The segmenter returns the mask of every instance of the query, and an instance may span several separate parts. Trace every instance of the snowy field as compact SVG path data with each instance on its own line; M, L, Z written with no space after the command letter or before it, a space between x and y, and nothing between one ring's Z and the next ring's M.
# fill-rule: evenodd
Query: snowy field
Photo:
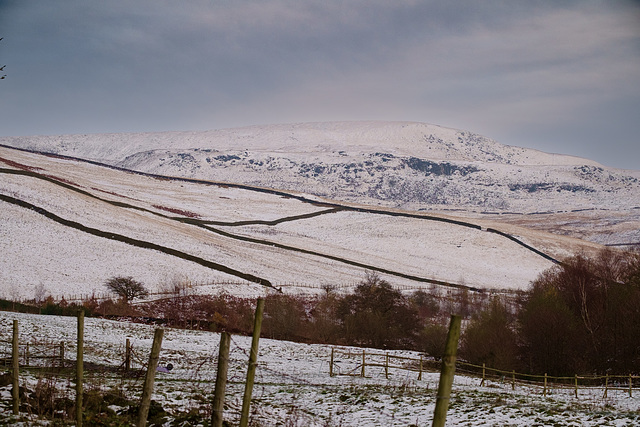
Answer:
M275 286L290 289L286 284L295 283L316 287L358 283L367 269L386 269L380 275L394 285L418 289L429 285L419 279L436 280L486 289L522 289L553 263L505 237L486 231L487 226L500 229L516 236L524 242L559 259L580 251L587 252L597 249L598 245L563 236L551 235L496 222L471 221L482 230L442 221L463 218L399 216L400 211L364 212L349 204L335 205L339 210L304 199L297 193L276 193L203 183L153 178L85 163L27 153L0 147L0 166L11 172L0 173L0 194L46 210L59 217L105 233L106 237L93 235L55 222L31 210L0 200L0 290L6 298L33 298L40 289L53 296L88 295L104 292L103 282L114 275L131 276L147 285L151 291L162 291L178 278L200 285L239 281L237 276L155 250L131 245L107 238L116 235L166 248L269 281ZM255 285L228 288L231 293L249 286L255 295Z
M329 364L331 347L261 339L252 407L252 419L257 425L318 426L386 426L431 425L439 374L435 372L425 373L419 381L415 372L391 369L387 380L383 369L369 367L365 378L341 375L329 377ZM480 379L458 375L455 379L447 425L468 426L544 426L551 425L574 426L631 426L640 424L640 390L636 389L631 399L626 391L609 390L607 398L603 398L603 389L581 389L577 399L572 390L551 389L544 398L540 388L518 384L513 391L509 383L491 382L480 388ZM173 372L157 374L153 398L167 409L175 410L198 409L206 411L212 396L220 334L206 332L165 329L159 365L174 364ZM134 345L134 369L147 360L155 328L150 326L89 318L85 318L85 361L107 366L122 365L126 338ZM4 340L9 336L13 319L18 319L21 342L49 340L56 342L65 340L67 359L75 359L76 319L71 317L42 316L0 312L0 326ZM225 412L225 418L233 423L238 422L251 337L232 336L227 401L229 407ZM87 372L85 388L98 387L106 388L121 387L132 397L141 396L141 380L123 380L107 375L93 376ZM7 417L10 410L10 387L0 388L0 417ZM21 380L33 387L37 381L35 374L24 374ZM392 355L418 358L418 353L393 350ZM58 384L61 388L74 386L67 379L60 379ZM337 361L343 372L352 369L343 361ZM360 348L339 347L344 351L362 352ZM72 400L75 393L71 390L66 392Z

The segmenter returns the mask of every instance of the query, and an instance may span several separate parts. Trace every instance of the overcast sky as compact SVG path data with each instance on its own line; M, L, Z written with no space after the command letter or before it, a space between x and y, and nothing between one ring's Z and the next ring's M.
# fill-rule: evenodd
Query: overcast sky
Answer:
M359 0L343 1L321 0L173 0L0 0L0 66L6 65L0 85L0 136L216 129L258 124L355 120L404 120L431 123L476 132L503 143L590 158L610 166L640 170L640 2L623 1L451 0Z

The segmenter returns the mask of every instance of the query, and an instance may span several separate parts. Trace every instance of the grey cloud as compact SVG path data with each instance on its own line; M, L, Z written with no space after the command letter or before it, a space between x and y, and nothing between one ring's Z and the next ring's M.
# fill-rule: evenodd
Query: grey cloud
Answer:
M323 0L215 1L194 0L187 4L164 0L89 2L77 0L35 1L0 3L0 23L7 31L0 54L13 73L0 86L5 102L0 101L0 114L10 119L6 134L130 131L209 128L276 122L367 119L424 121L476 131L510 144L544 145L553 140L560 151L579 153L600 143L586 131L579 139L581 146L571 145L573 129L585 129L584 122L596 124L625 140L639 130L636 120L626 121L626 110L640 109L640 31L638 6L624 1L478 1L360 0L337 2ZM534 134L545 140L536 142Z

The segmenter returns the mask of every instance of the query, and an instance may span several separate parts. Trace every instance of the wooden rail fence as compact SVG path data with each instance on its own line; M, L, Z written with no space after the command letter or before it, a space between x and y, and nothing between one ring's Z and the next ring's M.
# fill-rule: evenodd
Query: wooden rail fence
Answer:
M607 397L609 391L615 390L628 392L629 397L640 396L640 376L631 374L623 375L588 375L556 376L518 373L514 371L501 370L484 365L478 365L457 361L455 372L478 378L480 387L489 385L490 381L508 386L513 390L518 386L540 387L541 393L544 397L553 389L572 390L577 398L581 389L591 389L598 388L603 390L603 398ZM329 364L329 376L336 376L341 375L365 377L369 375L384 375L388 380L394 371L402 371L415 373L417 380L422 380L424 372L439 372L441 363L432 358L399 356L387 353L361 351L353 349L343 349L332 346Z
M28 367L65 367L65 350L68 346L64 341L56 342L45 340L46 341L34 342L20 343L19 348L19 361L21 366ZM10 350L13 341L5 339L0 339L0 363L4 366L10 366L12 356Z

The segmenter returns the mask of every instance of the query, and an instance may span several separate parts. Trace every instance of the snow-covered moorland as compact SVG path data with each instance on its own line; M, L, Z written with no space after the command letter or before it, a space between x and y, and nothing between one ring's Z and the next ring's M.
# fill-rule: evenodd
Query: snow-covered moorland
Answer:
M412 122L329 122L256 126L212 131L18 137L0 138L2 144L89 159L143 172L238 183L303 192L335 200L416 211L447 212L525 224L530 227L574 236L605 244L640 243L640 171L609 168L591 160L505 145L471 132Z
M7 299L27 299L101 293L108 277L132 276L154 291L168 290L176 280L193 285L189 292L261 296L270 292L321 292L322 287L358 283L369 270L401 289L456 285L477 289L511 290L524 288L556 260L578 253L592 253L603 247L595 242L615 244L640 241L640 195L639 172L612 170L590 161L504 146L474 134L415 123L364 123L277 126L210 132L20 138L3 138L5 144L86 158L159 175L153 176L76 160L0 147L0 294ZM366 378L328 375L329 346L262 340L254 417L264 425L325 425L426 425L432 417L437 374L427 374L419 382L412 373L395 369L389 379L372 369ZM449 421L458 425L637 425L639 400L614 390L603 400L601 389L581 391L577 400L570 391L553 390L545 399L535 387L518 386L514 391L500 382L481 387L477 378L458 376ZM159 374L154 398L173 410L207 406L219 334L167 329L161 361L177 367L171 374ZM120 365L126 338L133 340L140 364L145 359L153 333L152 327L94 319L86 319L86 361L103 365ZM0 313L3 331L17 317L25 340L59 339L67 341L72 356L76 319ZM236 421L249 344L247 337L233 336L229 418ZM416 357L416 352L391 352ZM138 384L126 385L132 394ZM38 379L26 376L31 385Z
M103 282L114 275L131 276L147 284L151 291L161 291L177 277L202 285L235 281L250 283L261 292L295 283L320 289L324 285L354 284L361 280L365 270L378 271L385 279L399 286L421 288L437 281L484 289L521 289L556 260L580 251L590 252L600 245L579 240L481 220L470 221L450 216L417 214L388 209L373 210L366 206L334 202L293 192L272 191L221 184L146 176L73 160L30 153L0 147L0 195L2 199L0 234L0 289L6 297L32 298L45 292L54 296L87 295L104 292ZM490 227L514 235L521 243L489 231ZM226 286L229 292L245 292L247 287Z
M435 372L424 373L420 381L416 373L392 368L387 380L383 368L368 368L366 377L350 376L329 376L330 347L261 339L252 408L252 419L255 425L326 426L385 426L430 425L432 417L439 374ZM551 389L544 398L540 388L518 384L513 391L510 383L490 382L481 387L479 378L456 375L447 423L462 426L519 426L542 425L629 426L640 422L640 390L635 390L632 398L626 391L610 390L604 399L602 389L581 389L577 399L571 390ZM212 396L220 334L200 331L166 329L160 357L161 367L171 363L175 366L171 373L157 373L153 398L170 412L193 409L207 412ZM152 326L86 318L85 323L85 362L105 366L121 366L124 356L124 343L128 337L134 348L134 368L140 367L148 358L154 331ZM3 340L8 337L13 319L19 320L21 342L65 340L69 360L75 358L76 319L72 317L43 316L0 312L0 330L4 331ZM244 386L250 341L250 337L232 336L226 418L233 423L238 420ZM104 374L97 376L87 373L85 389L122 387L132 397L141 396L141 380L122 380L118 375ZM0 417L8 419L10 410L10 386L1 389ZM69 398L74 399L73 384L62 377L57 384ZM38 383L37 374L24 372L21 381L32 389ZM392 351L392 355L419 357L416 352ZM350 348L355 354L363 351L359 348ZM113 407L117 412L127 408Z

